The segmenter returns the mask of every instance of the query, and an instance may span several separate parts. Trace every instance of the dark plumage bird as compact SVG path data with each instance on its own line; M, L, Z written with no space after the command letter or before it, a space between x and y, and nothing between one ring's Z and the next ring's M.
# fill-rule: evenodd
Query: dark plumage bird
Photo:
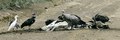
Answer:
M92 16L93 21L89 21L91 24L92 25L87 28L91 28L90 27L93 29L102 29L100 28L105 29L109 29L109 26L105 24L105 23L109 21L109 18L107 16L96 14L93 18Z
M109 21L109 18L106 16L101 15L97 14L92 18L94 21L102 21L100 22L104 23Z
M88 21L92 23L92 24L88 26L88 28L97 29L111 29L108 27L110 26L103 23L100 21L95 21L97 22L93 21Z
M84 28L86 24L87 23L82 20L81 19L80 17L74 14L69 14L65 13L61 15L57 18L60 20L65 21L68 23L68 27L71 29L74 29L76 27L77 29L78 26L76 25L81 25L82 28Z
M35 14L32 14L33 16L25 21L24 22L23 24L22 22L21 28L26 27L24 26L29 26L29 30L30 28L30 26L35 22L35 18L36 18Z

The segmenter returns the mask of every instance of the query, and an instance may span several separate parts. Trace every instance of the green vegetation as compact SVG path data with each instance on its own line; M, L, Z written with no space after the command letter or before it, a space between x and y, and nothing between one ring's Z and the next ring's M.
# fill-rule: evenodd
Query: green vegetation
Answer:
M0 11L3 10L14 10L25 9L31 7L32 4L35 3L39 3L37 4L42 3L49 2L53 2L53 0L0 0ZM11 12L12 15L4 16L3 15L1 19L0 17L0 22L3 21L1 22L6 22L12 20L10 19L14 19L14 18L13 14ZM44 10L39 10L39 12L42 12Z
M7 9L13 10L14 9L19 9L28 8L34 3L44 2L49 1L53 1L51 0L0 0L0 10Z

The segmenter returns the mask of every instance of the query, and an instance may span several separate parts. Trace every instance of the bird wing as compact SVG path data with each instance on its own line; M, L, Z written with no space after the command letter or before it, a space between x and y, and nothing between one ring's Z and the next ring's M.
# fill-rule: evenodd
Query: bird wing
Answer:
M31 23L32 25L35 21L36 20L30 18L28 19L23 23L22 22L21 28L25 26L31 26Z
M34 20L31 22L34 23L36 21Z
M19 24L17 24L14 26L18 29L20 27Z
M11 24L14 20L11 20L9 23L9 27Z
M28 19L22 23L21 27L23 27L27 25L28 25L30 19Z

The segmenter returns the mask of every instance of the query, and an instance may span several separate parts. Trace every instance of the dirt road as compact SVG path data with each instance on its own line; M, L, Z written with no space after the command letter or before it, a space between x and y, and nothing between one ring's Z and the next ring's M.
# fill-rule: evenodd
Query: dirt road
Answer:
M67 31L59 31L49 32L45 32L41 31L43 32L38 31L28 32L23 32L22 36L18 31L18 33L16 32L12 32L14 33L9 32L4 34L4 33L0 35L0 40L120 40L120 24L119 26L120 20L120 0L72 0L71 2L67 2L63 4L53 7L52 7L48 9L40 15L38 16L37 17L36 21L32 26L33 29L42 27L43 25L44 27L44 21L47 19L51 19L49 18L56 19L57 19L58 16L61 15L61 10L65 10L67 12L65 13L70 13L75 14L81 17L81 19L86 21L87 23L89 19L90 20L91 20L90 18L96 14L97 13L98 13L109 16L109 17L111 21L112 22L107 24L109 24L111 29L109 30L98 30L86 29L88 28L84 29L75 30Z

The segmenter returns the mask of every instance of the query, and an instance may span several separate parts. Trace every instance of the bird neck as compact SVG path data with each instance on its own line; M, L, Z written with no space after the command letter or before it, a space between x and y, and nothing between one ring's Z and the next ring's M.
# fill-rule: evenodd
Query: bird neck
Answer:
M17 17L15 17L15 21L17 21Z

